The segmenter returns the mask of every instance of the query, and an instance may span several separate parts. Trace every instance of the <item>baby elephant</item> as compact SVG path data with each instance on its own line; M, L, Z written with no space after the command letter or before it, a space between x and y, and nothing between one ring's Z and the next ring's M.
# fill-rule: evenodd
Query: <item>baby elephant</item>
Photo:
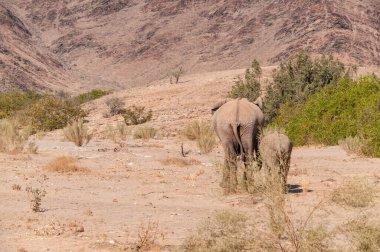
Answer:
M273 132L266 135L261 139L259 147L259 152L261 156L262 166L263 170L269 173L278 172L279 176L281 180L281 186L284 193L287 193L287 177L290 165L290 161L292 149L292 143L286 135L277 132Z

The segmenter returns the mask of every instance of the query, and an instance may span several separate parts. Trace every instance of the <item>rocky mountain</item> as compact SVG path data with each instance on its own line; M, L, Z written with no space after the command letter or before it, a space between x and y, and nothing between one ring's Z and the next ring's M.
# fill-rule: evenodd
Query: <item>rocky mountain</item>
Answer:
M252 59L256 58L265 65L277 64L285 60L301 48L314 54L334 54L347 63L353 63L363 66L380 66L380 1L376 0L203 0L14 0L4 0L8 9L2 7L0 28L2 39L9 44L5 49L12 53L18 52L17 47L27 48L20 54L19 67L10 61L5 62L4 57L11 58L1 51L2 66L0 73L11 85L13 78L12 71L18 71L20 76L16 78L15 85L29 85L27 75L31 78L31 85L44 87L48 73L57 78L62 78L62 84L71 82L64 75L74 78L73 72L78 73L81 86L90 87L96 84L107 86L111 85L124 87L145 85L153 81L164 77L176 67L181 66L189 73L212 71L246 67ZM21 61L29 55L41 55L29 65ZM6 16L10 7L14 10L13 14ZM40 68L45 69L45 75L39 74ZM14 41L22 41L17 46Z

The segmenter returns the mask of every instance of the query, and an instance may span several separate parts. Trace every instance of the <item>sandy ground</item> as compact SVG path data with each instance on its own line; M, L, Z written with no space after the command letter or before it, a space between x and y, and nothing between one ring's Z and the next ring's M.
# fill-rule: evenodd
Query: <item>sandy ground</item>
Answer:
M170 251L183 242L184 238L192 233L201 222L220 210L235 210L247 213L261 222L265 209L261 201L245 193L225 196L219 186L221 175L219 164L223 161L223 152L220 145L209 154L200 154L194 142L185 139L178 133L186 123L194 119L210 120L209 107L229 90L234 76L243 70L220 73L211 73L207 76L186 76L179 84L171 85L164 81L153 86L121 92L114 95L123 99L127 105L144 105L153 110L154 117L150 125L159 129L159 137L148 141L136 140L131 137L119 144L103 138L106 125L121 121L120 117L104 118L103 114L106 110L105 97L86 106L91 110L88 124L96 137L85 147L75 147L73 143L64 141L61 131L52 132L35 141L39 148L38 154L0 154L1 175L0 180L0 251L57 251L117 251L136 242L140 229L151 223L157 223L160 236L156 241L162 246L156 250ZM380 170L380 159L362 158L348 155L339 146L319 147L294 148L288 184L294 189L286 196L289 214L296 224L305 219L316 204L323 200L321 210L312 215L311 225L323 224L332 229L364 212L369 213L375 218L379 217L376 210L380 205L379 197L370 207L359 210L343 208L330 201L330 193L348 177L364 177L379 190ZM84 173L55 173L44 170L47 164L61 154L77 157L79 166L89 169ZM42 199L42 212L34 213L30 207L30 198L25 190L28 186L45 189L47 194ZM170 158L181 158L180 147L182 143L189 153L185 160L193 160L195 164L182 167L176 164L165 165L160 161ZM16 190L14 185L19 185L22 190Z

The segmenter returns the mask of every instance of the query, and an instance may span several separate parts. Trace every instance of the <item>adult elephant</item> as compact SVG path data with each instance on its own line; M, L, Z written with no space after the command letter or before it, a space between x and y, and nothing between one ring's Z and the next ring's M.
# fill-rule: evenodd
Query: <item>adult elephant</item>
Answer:
M217 104L212 108L213 120L213 127L224 148L225 156L225 161L221 186L227 190L227 192L235 192L237 188L237 156L241 155L245 165L244 176L245 182L247 178L247 166L252 158L258 158L258 137L259 131L263 125L264 121L264 116L262 111L263 107L262 97L260 97L254 102L249 102L246 98L232 100L227 102L221 102Z

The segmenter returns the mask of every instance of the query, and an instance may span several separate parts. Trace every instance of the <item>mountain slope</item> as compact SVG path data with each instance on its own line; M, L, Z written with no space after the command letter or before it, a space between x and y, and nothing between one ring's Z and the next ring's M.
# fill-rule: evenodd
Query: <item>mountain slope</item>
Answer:
M18 17L8 8L0 3L0 91L4 91L13 88L28 89L32 88L49 90L63 88L69 88L69 79L63 66L52 54L47 52L44 48L40 47L30 31Z
M110 82L115 82L122 86L139 86L164 77L174 68L181 65L190 73L212 71L246 67L254 57L264 64L278 64L286 59L302 48L314 54L329 53L335 54L347 63L355 63L361 65L380 65L380 2L376 0L334 0L330 1L314 0L294 0L290 1L276 0L263 1L241 0L180 0L176 1L170 0L140 1L136 0L69 0L65 1L35 0L12 0L12 5L18 8L23 18L49 49L58 57L85 76Z

